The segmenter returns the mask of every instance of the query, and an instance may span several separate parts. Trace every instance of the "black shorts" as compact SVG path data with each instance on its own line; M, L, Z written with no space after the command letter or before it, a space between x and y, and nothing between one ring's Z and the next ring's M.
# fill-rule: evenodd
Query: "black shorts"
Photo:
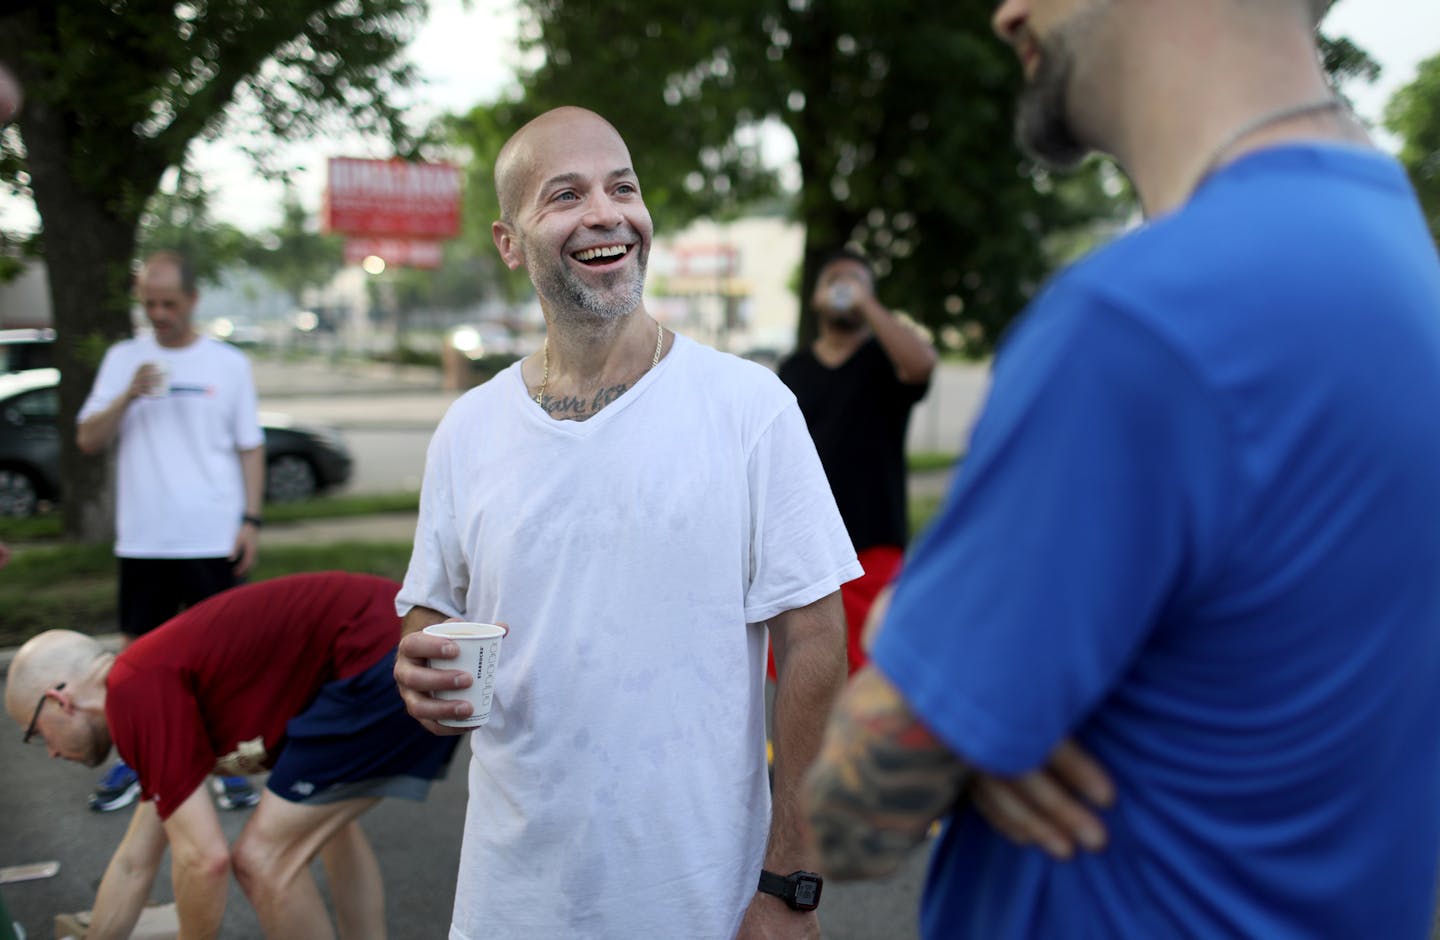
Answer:
M132 637L141 636L205 598L241 583L234 573L234 562L226 558L158 559L120 557L119 562L119 624L121 632Z

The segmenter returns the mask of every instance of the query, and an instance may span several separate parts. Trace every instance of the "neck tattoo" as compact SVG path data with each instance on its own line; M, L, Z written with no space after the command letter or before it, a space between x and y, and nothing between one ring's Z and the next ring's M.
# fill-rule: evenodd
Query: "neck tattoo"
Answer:
M543 398L548 382L549 373L548 354L548 335L542 346L542 352L543 370L542 381L534 398L535 403L543 405ZM650 368L653 369L658 363L661 357L664 333L664 327L657 322L657 337Z
M1263 114L1245 123L1226 136L1210 153L1196 178L1192 191L1197 188L1218 169L1223 157L1235 144L1257 131L1291 119L1316 113L1342 109L1344 103L1335 95L1328 95L1324 98L1299 104L1286 106Z

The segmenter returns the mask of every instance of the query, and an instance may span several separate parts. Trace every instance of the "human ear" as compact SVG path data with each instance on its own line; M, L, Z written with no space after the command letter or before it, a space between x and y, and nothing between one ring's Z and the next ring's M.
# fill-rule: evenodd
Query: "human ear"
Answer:
M502 221L492 222L492 239L502 259L510 270L515 270L524 265L524 255L521 240L508 224Z

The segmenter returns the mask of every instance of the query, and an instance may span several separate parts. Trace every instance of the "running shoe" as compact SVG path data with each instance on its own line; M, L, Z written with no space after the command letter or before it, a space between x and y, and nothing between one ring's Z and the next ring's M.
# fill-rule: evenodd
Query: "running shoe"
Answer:
M246 778L237 776L227 776L212 778L212 787L215 793L216 802L219 807L226 810L242 809L254 806L259 802L259 797Z
M98 783L95 791L89 798L89 806L92 811L101 812L109 812L124 808L135 802L140 793L140 783L137 775L125 762L120 761L113 766Z

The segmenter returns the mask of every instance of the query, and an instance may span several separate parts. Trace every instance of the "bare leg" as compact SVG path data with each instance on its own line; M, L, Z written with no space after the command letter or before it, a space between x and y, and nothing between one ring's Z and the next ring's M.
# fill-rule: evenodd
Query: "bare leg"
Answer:
M335 936L322 896L308 867L328 840L376 803L376 799L358 799L317 806L290 803L267 790L232 849L232 861L237 879L254 907L266 936L278 940L332 940Z
M383 881L375 854L358 821L352 820L325 843L320 852L335 908L339 937L343 940L384 940L386 935Z

